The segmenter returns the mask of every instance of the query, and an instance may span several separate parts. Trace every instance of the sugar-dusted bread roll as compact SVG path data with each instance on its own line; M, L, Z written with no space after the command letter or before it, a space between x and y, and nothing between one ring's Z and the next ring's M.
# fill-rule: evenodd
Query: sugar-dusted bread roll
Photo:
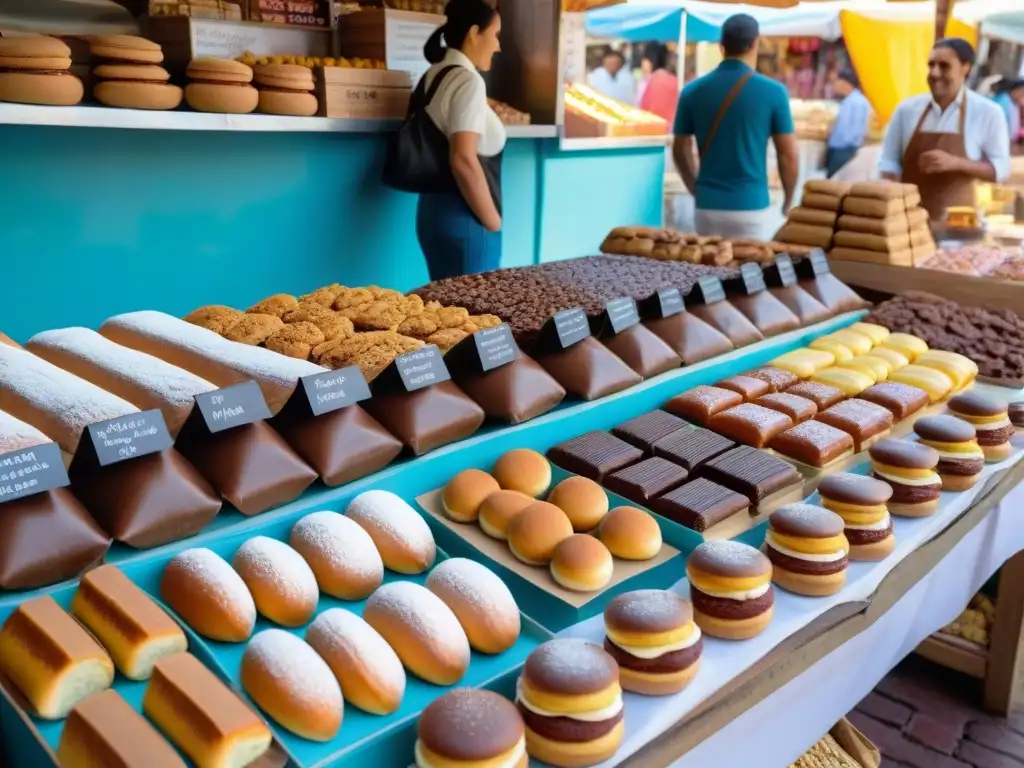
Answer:
M430 574L426 582L426 588L439 597L455 614L463 628L473 649L483 653L494 654L500 653L513 646L519 636L521 627L519 610L514 598L505 583L491 571L477 562L464 558L451 558L440 563Z
M109 319L100 327L100 333L117 343L153 355L222 387L253 380L259 384L272 414L277 414L291 396L301 377L327 370L307 361L287 357L262 348L229 341L213 332L161 312L147 310L119 315Z
M383 563L374 541L366 531L352 519L333 511L319 511L305 516L294 525L290 534L290 544L307 562L315 575L320 589L327 594L340 599L358 601L366 598L383 582Z
M264 536L256 536L246 541L237 551L231 563L250 590L259 613L274 622L289 627L301 626L310 620L316 609L319 597L319 590L315 575L308 564L298 552L283 542Z
M100 421L138 412L138 407L24 350L0 344L0 409L33 426L52 438L66 454L74 455L84 429L89 425Z
M78 704L70 713L63 727L56 755L60 768L134 768L139 765L148 768L186 768L186 764L178 754L147 720L134 709L115 691L111 689L93 695Z
M20 346L12 339L8 336L0 332L0 342L9 346L20 348Z
M405 574L416 574L424 572L432 566L436 557L436 545L432 534L426 522L411 506L395 494L380 490L370 490L359 495L350 504L345 514L363 528L375 543L385 566L392 571Z
M161 658L188 650L188 645L184 632L172 618L114 565L104 565L87 573L82 579L71 603L71 612L80 621L101 641L121 673L132 680L145 680L151 676L154 663Z
M91 635L48 595L21 604L7 619L0 630L0 671L24 696L33 714L43 719L63 719L73 707L88 696L111 687L114 675L114 666L110 657Z
M325 611L316 618L306 632L306 642L327 662L340 684L346 702L372 714L385 715L397 711L403 699L406 685L406 675L400 659L383 637L360 616L344 609L336 608Z
M464 676L470 661L470 647L466 634L452 610L438 597L427 589L413 582L397 581L383 585L371 597L364 608L363 617L392 647L408 670L422 679L437 685L454 685Z
M259 633L248 643L242 659L240 677L242 686L259 707L284 728L304 738L315 741L329 741L336 735L342 724L343 710L342 692L338 682L328 665L308 643L286 630L268 629Z
M28 350L59 367L119 396L142 410L160 409L172 436L178 433L192 409L195 395L216 389L214 384L156 357L119 345L90 329L75 327L48 331L35 335L25 344Z
M194 548L179 553L167 565L162 576L160 588L162 598L191 628L204 637L224 642L243 642L251 636L256 618L256 606L248 586L230 564L210 549Z
M187 652L161 659L155 666L153 677L147 685L143 700L143 713L199 768L235 768L249 765L265 753L271 745L272 735L268 727L246 703L195 657Z

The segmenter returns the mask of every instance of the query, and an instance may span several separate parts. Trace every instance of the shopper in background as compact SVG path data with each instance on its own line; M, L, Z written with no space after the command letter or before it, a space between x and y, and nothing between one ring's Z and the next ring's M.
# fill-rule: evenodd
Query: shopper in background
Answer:
M675 115L679 97L679 86L678 79L674 71L670 66L670 56L666 47L661 44L651 44L643 56L651 61L652 72L645 89L639 105L641 109L660 116L671 124Z
M633 75L625 65L625 59L622 53L609 47L603 55L601 65L591 72L588 78L588 85L595 90L608 97L629 105L634 103L635 82Z
M1005 117L1001 108L991 100L970 90L965 83L975 62L975 51L968 41L958 38L946 38L935 43L928 61L928 82L930 93L907 98L897 107L887 129L878 168L884 178L919 185L923 205L935 221L943 221L948 206L975 206L974 183L978 181L1001 181L1010 176L1009 136Z
M445 8L446 22L431 35L424 48L425 57L432 65L424 75L426 91L426 114L447 140L447 155L454 184L444 191L421 195L417 207L417 237L426 259L431 280L498 269L501 259L501 163L507 135L501 121L488 104L485 83L480 73L490 70L494 55L499 52L500 17L494 7L484 0L449 0Z
M1003 109L1007 122L1010 141L1015 142L1019 140L1021 133L1021 109L1024 104L1024 79L1011 80L1003 78L994 86L992 99Z
M639 107L643 100L644 95L649 84L650 78L654 71L654 66L646 47L641 59L640 72L640 78L636 88L635 106Z
M683 91L675 121L673 155L685 184L694 196L696 205L695 223L698 234L742 238L763 239L772 220L767 175L767 144L772 139L777 152L779 172L784 189L783 214L789 211L799 175L799 155L787 91L781 84L756 72L759 32L758 22L747 14L738 14L727 19L722 27L721 46L724 59L714 71L688 85Z
M828 178L832 177L855 156L864 143L871 114L870 104L860 89L856 74L851 71L844 71L839 74L833 84L833 90L836 96L841 99L837 115L828 140L826 161Z

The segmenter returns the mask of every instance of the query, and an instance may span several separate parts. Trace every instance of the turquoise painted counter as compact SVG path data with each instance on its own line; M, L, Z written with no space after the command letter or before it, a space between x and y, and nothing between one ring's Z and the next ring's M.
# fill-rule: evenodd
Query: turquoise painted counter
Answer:
M0 158L5 194L0 197L0 247L8 290L0 330L20 341L46 328L74 325L96 326L111 314L150 307L179 315L207 302L246 306L273 292L304 292L325 283L376 284L407 290L427 282L427 271L414 232L415 197L383 188L379 179L387 135L380 125L346 126L320 118L230 117L175 113L150 116L131 111L84 107L53 109L0 105ZM509 141L504 164L503 266L517 266L593 253L612 225L660 223L664 151L661 145L565 151L555 136L536 138L537 128Z

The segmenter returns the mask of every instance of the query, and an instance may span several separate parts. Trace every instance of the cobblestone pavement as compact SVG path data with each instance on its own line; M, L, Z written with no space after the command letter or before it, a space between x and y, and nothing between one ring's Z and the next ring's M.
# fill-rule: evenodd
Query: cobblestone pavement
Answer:
M883 753L882 768L1024 768L1024 711L1004 720L986 714L980 709L981 682L948 670L912 655L889 674L848 717Z

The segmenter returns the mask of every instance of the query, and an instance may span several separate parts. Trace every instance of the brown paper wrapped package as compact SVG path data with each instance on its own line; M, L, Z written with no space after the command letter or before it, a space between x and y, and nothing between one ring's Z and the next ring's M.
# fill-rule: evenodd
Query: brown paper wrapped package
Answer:
M913 229L919 226L927 226L929 221L929 215L926 209L916 207L912 208L908 205L907 210L907 216L909 227Z
M829 253L829 257L835 260L879 264L885 264L897 266L912 266L913 262L912 250L908 249L887 254L879 251L845 247L835 247Z
M905 205L902 197L887 200L856 197L851 195L843 199L842 213L858 216L877 218L884 218L897 215L905 212Z
M918 227L910 231L910 242L913 247L917 247L930 245L934 245L934 240L930 229L926 227Z
M916 266L920 265L927 261L937 253L938 249L934 243L930 243L925 245L915 246L912 248L913 258L913 264Z
M834 227L838 214L834 211L819 210L802 207L797 207L790 211L788 217L789 222L821 226Z
M831 227L819 226L795 223L786 223L772 239L782 243L791 243L824 248L828 248L832 240L833 231Z
M840 204L842 199L838 196L819 193L805 192L802 197L801 202L803 207L813 209L831 211L835 212L840 210Z
M897 215L882 219L849 215L841 215L838 220L838 229L842 231L857 232L876 235L886 236L906 233L909 229L909 224L906 216Z
M807 181L804 186L804 193L812 193L828 195L838 197L842 197L846 195L850 192L851 185L847 183L821 179Z
M921 198L919 190L917 186L913 184L903 184L904 190L904 198L907 209L915 208L921 204Z
M844 247L878 251L884 253L892 253L910 249L910 237L908 233L886 236L868 234L857 232L840 231L835 234L834 242L837 247Z
M898 199L903 200L906 194L903 184L895 182L863 182L853 184L849 191L849 196L883 200Z

